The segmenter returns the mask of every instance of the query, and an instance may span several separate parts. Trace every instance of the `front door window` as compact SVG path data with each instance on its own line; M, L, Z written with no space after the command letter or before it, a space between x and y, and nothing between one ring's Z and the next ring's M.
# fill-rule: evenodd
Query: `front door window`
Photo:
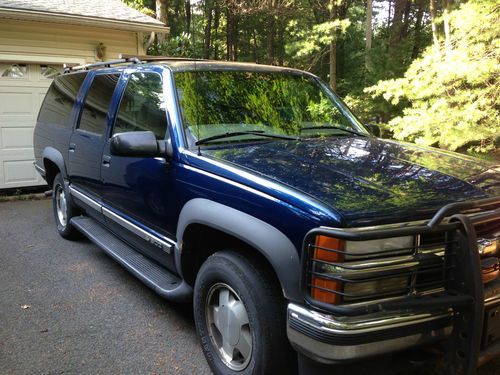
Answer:
M118 111L113 134L126 132L139 131L151 131L155 134L157 139L162 139L165 137L166 127L165 104L164 104L162 80L160 75L155 73L141 73L131 74Z

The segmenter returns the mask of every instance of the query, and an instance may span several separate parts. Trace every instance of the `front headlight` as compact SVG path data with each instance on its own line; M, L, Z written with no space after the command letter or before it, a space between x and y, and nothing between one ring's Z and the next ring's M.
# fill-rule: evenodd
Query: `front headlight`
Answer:
M405 276L401 276L399 277L393 277L370 281L364 281L344 284L344 301L351 301L362 298L367 298L373 295L381 295L407 293L409 282L409 277ZM355 295L355 298L350 297Z
M398 237L364 241L345 241L345 260L354 260L366 258L376 255L376 256L393 255L398 255L412 252L414 247L415 241L413 236L406 236L404 237Z
M318 234L315 241L314 251L312 255L313 269L311 280L311 295L314 299L331 304L338 304L344 301L353 301L373 295L394 295L407 293L410 281L408 276L391 277L390 273L383 275L375 280L369 280L369 274L363 271L356 274L348 272L367 259L371 259L413 253L415 244L415 236L409 236L362 241L348 241Z

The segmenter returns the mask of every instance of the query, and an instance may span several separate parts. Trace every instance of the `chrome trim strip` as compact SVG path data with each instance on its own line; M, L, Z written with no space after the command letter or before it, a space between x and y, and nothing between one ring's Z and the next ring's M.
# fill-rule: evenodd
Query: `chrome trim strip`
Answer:
M101 213L102 213L102 205L95 200L89 197L83 193L77 190L73 187L69 185L70 193L71 195L80 200L95 210Z
M350 302L347 304L344 305L350 307L366 306L368 302L369 303L374 303L372 302L381 303L391 301L395 301L400 300L404 298L409 295L411 293L407 293L403 295L397 295L392 297L378 298L375 300L365 301L367 300L356 302ZM442 288L437 288L433 289L420 291L417 293L414 293L419 296L425 296L427 295L441 293L445 291L444 287L440 287Z
M340 318L310 310L290 302L288 308L288 315L293 318L299 320L308 325L313 326L327 333L343 334L347 335L352 334L358 334L385 330L389 328L397 328L449 317L453 314L451 312L431 313L388 315L376 314L366 315L361 318Z
M497 237L482 238L478 238L477 242L479 254L482 256L494 256L498 250L496 249L500 247L500 236Z
M95 200L82 193L73 187L69 187L71 195L79 199L95 210L101 213L105 216L141 238L169 254L171 254L173 248L176 244L175 241L168 238L160 238L150 233L127 220L117 214L106 208Z
M35 163L34 162L34 166L37 171L43 176L45 176L46 173L44 168L43 168Z
M202 160L210 164L241 176L249 180L257 183L263 186L269 187L278 192L285 194L291 194L297 197L311 205L316 209L320 209L326 212L331 212L332 208L322 203L316 199L298 190L289 187L272 179L269 179L247 171L241 168L234 167L227 162L225 163L203 155L200 155L188 149L185 149L181 152L186 156ZM220 180L258 195L276 202L281 200L271 195L229 179L205 171L196 167L190 167L192 168Z
M411 269L420 266L426 259L424 255L419 254L413 255L397 257L385 259L377 259L366 261L359 261L340 263L336 263L330 262L321 264L319 268L328 275L335 276L349 276L362 275L367 277L374 276L378 274L396 270ZM444 256L444 249L433 249L435 250L426 252L425 254L434 254L438 256Z
M486 299L485 302L485 306L490 307L488 306L494 305L498 303L500 304L500 294L498 294Z
M347 228L342 228L326 226L320 226L319 228L328 230L332 230L343 231L349 233L354 233L366 231L371 231L387 229L411 227L423 225L427 225L430 219L419 220L395 223L379 225L359 227ZM491 210L478 212L466 213L464 215L473 218L476 216L487 215L498 211L500 214L500 209L495 210Z
M288 326L287 329L287 335L292 345L296 350L313 359L319 362L328 364L337 363L341 361L354 360L365 358L388 353L393 353L398 351L427 343L440 338L444 338L450 335L453 327L444 327L443 329L427 332L386 340L384 340L357 345L334 345L325 343L318 341L295 330Z
M112 220L126 229L140 237L147 242L155 246L164 251L168 254L171 254L173 246L175 246L175 242L167 238L162 239L148 232L127 220L118 215L107 208L103 207L102 212L104 216Z
M192 171L193 171L224 182L240 188L250 192L257 195L261 196L267 199L275 201L280 201L274 197L262 192L247 186L234 181L230 180L226 178L198 168L183 164L179 166Z
M375 332L383 332L388 329L404 327L450 317L452 316L452 311L443 312L414 314L408 313L396 315L396 312L390 315L382 313L370 314L361 317L337 317L317 312L289 302L287 316L287 335L293 347L307 356L325 363L362 358L375 355L392 352L428 342L438 338L448 337L452 330L451 325L447 325L442 328L401 337L384 340L383 335L376 341L359 344L343 345L336 345L319 341L292 328L290 321L295 320L322 332L327 335L348 337L354 335Z

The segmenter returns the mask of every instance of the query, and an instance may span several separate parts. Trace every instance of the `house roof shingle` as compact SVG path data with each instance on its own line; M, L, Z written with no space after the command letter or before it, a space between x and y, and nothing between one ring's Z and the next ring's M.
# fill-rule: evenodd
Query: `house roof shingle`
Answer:
M127 6L119 0L0 0L0 9L16 11L27 11L44 13L48 15L69 15L74 17L106 20L128 22L138 24L149 25L153 27L164 27L163 23L138 11Z

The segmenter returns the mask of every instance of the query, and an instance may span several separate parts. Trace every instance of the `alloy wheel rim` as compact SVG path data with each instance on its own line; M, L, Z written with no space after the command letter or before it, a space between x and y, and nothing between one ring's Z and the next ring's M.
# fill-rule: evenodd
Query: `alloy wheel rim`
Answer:
M65 227L67 223L67 213L66 215L67 208L67 204L64 190L63 190L62 186L58 185L57 187L55 199L56 205L56 210L58 219L61 225Z
M251 358L253 349L253 340L248 317L248 314L243 302L236 292L228 285L224 283L217 283L210 288L207 296L205 309L208 331L209 335L219 357L226 366L235 371L241 371L246 368Z

